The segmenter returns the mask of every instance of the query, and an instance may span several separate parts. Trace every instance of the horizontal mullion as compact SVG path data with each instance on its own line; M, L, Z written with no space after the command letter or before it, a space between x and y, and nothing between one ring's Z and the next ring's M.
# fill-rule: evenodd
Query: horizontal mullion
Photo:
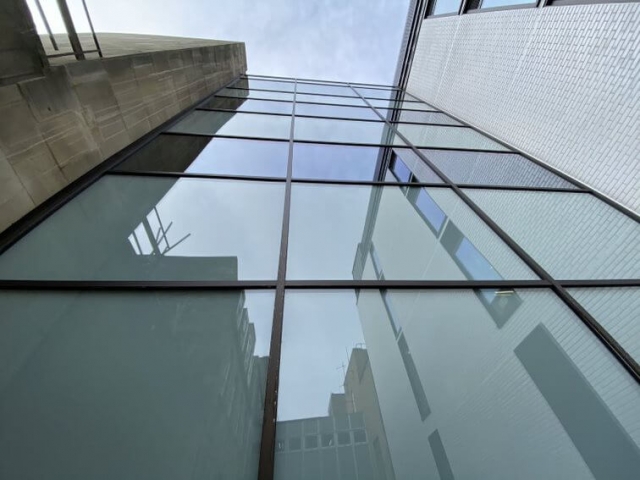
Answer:
M640 287L640 279L614 279L610 280L604 279L583 279L581 280L557 280L557 283L564 288L581 288L585 287L592 288L630 287Z
M579 193L587 194L591 193L586 190L576 188L556 187L528 186L495 185L487 184L467 184L454 182L458 187L466 189L481 189L504 190L529 191L554 192Z
M201 281L125 280L0 280L0 290L51 290L118 291L122 290L145 291L180 290L220 290L261 289L275 289L279 283L275 280L253 281ZM284 282L284 288L295 289L354 289L358 288L385 289L480 289L503 288L550 288L552 284L544 280L489 280L485 281L471 280L445 280L441 281L435 280L288 280Z

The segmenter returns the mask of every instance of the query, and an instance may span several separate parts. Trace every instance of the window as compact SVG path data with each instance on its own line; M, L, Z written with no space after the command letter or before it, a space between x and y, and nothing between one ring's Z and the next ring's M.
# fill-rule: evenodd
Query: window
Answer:
M306 436L305 437L305 449L314 449L318 448L318 437L315 435L308 435Z
M171 132L188 134L211 135L260 138L288 139L290 135L291 118L287 116L263 115L257 114L196 110L168 130Z
M338 445L347 445L351 444L351 437L349 432L338 432L337 436L338 438Z

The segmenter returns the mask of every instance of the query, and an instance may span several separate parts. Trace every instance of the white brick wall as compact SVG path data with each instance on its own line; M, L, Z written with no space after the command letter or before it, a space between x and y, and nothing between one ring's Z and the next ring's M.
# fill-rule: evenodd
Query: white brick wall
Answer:
M511 10L423 20L407 90L518 148L579 179L633 210L640 211L640 34L640 3L618 3Z

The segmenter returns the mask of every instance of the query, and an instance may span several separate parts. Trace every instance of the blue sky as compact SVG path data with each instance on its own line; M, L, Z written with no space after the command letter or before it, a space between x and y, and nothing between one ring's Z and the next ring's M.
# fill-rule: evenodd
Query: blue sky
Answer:
M244 41L247 48L249 73L269 75L384 84L392 83L409 2L405 0L196 0L189 1L170 0L86 0L96 31L156 34ZM53 0L40 0L54 31L62 31L62 25ZM88 31L80 0L67 0L79 31Z

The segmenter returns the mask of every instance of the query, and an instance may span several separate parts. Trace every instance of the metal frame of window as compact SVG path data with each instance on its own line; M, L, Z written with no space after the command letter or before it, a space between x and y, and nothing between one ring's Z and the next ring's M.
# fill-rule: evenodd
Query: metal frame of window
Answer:
M385 123L390 133L405 141L406 145L361 144L295 140L296 101L298 80L279 77L258 77L263 78L288 80L294 85L289 139L275 140L289 143L286 177L200 174L177 172L139 171L119 171L116 167L160 135L190 135L214 138L234 138L252 140L274 140L270 138L256 138L165 132L196 109L202 109L221 90L236 82L236 78L220 89L174 117L100 164L45 202L0 234L0 255L52 214L105 175L213 178L233 180L278 182L285 184L283 218L277 276L275 280L253 281L142 281L62 280L0 280L0 290L155 291L178 290L237 290L266 289L275 291L272 333L266 384L264 414L259 465L259 480L269 480L273 478L276 444L277 401L285 293L289 289L456 289L544 288L553 291L562 301L596 336L637 382L640 382L640 366L614 338L565 289L572 287L607 287L640 286L640 279L598 280L555 279L476 204L462 190L474 188L550 192L569 192L575 194L592 195L640 223L640 217L612 200L573 178L518 150L446 112L442 112L460 123L459 127L473 130L508 148L510 151L492 151L501 154L517 153L578 188L574 189L454 183L396 128L397 109L389 119L385 117L355 88L371 86L350 83L334 84L350 88L366 105L361 108L371 108L379 118L376 122ZM461 281L405 280L287 280L286 275L292 188L295 183L445 188L454 192L540 279L534 280L467 280ZM377 178L367 181L363 181L293 178L293 151L295 143L369 146L411 149L444 183L384 182L384 175L389 167L390 155L378 166ZM429 148L433 150L478 151L473 149L443 148ZM306 118L326 118L349 121L343 118L299 116ZM255 112L260 115L279 115L283 114ZM424 102L416 96L416 102Z

